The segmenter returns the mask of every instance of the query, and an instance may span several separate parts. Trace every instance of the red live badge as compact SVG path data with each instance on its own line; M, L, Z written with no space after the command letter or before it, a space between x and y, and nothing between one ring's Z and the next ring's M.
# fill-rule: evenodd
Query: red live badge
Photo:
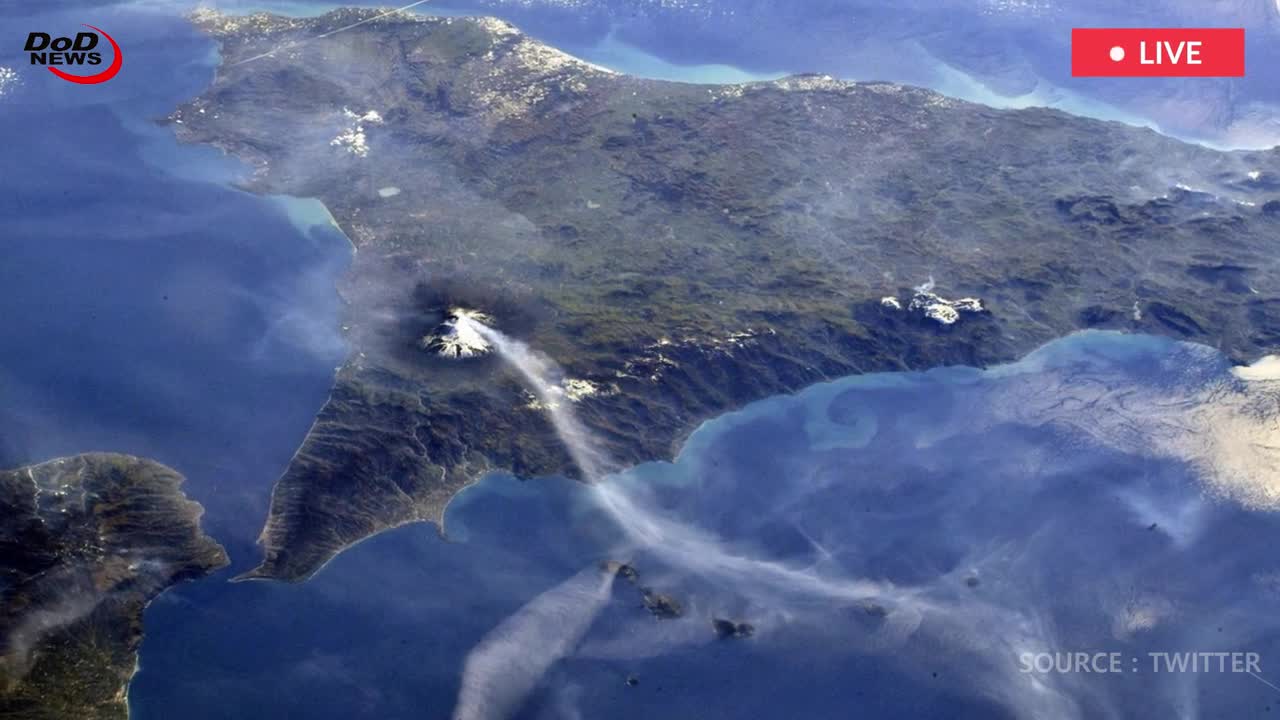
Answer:
M1078 77L1242 77L1245 72L1245 31L1241 28L1192 29L1188 28L1127 28L1121 29L1077 28L1072 30L1072 75Z

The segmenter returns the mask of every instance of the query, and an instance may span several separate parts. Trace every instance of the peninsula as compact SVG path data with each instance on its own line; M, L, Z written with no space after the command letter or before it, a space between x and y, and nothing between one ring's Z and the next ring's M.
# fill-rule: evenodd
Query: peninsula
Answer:
M1275 351L1280 334L1280 269L1274 247L1280 228L1280 152L1219 152L1121 124L1085 119L1048 109L998 110L906 86L808 75L734 86L681 84L624 76L571 57L493 18L444 18L345 8L312 18L197 12L193 21L220 44L222 63L211 86L168 118L182 141L215 145L252 166L244 185L253 191L320 198L357 250L340 288L349 356L336 374L331 396L277 486L261 538L265 558L250 577L304 580L342 549L380 530L415 521L440 522L449 498L490 470L527 478L575 471L538 402L476 339L456 333L456 314L475 312L565 367L561 394L623 464L669 457L698 422L756 399L852 373L1004 362L1077 329L1098 327L1159 334L1210 344L1242 362Z

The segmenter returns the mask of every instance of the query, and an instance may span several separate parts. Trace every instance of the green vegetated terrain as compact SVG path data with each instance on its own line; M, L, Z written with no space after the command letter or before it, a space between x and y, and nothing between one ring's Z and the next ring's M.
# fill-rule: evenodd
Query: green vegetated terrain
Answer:
M341 10L310 19L199 13L195 20L221 44L222 65L212 86L169 118L182 140L217 145L252 165L249 189L322 199L358 251L340 287L350 356L337 373L331 397L277 488L263 534L265 560L253 575L297 580L307 577L343 547L382 529L413 521L439 521L450 497L491 469L527 477L575 471L538 404L496 357L442 359L422 345L454 305L475 309L563 366L581 420L604 438L619 465L670 456L699 421L756 399L850 373L1004 362L1076 329L1098 327L1168 335L1213 345L1241 361L1275 350L1278 335L1276 243L1280 227L1280 155L1273 151L1225 153L1179 142L1147 130L1039 109L997 110L910 87L807 76L736 86L680 84L621 76L571 58L498 20L390 15L321 39L316 36L373 17L374 10ZM978 298L984 308L944 325L911 304L916 288L933 279L935 299Z
M174 583L199 578L228 563L223 547L200 531L201 506L185 498L179 489L182 477L152 460L96 452L0 472L0 638L0 717L16 720L104 720L128 717L126 693L142 638L142 614L148 602Z

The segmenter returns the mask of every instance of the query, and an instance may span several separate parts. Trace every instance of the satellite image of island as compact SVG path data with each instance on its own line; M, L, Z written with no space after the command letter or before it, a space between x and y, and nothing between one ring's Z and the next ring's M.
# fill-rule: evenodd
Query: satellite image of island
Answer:
M1 719L133 718L137 720L701 718L1246 718L1280 710L1280 350L1280 1L1146 0L1125 8L1095 0L758 0L454 0L381 7L270 0L60 0L0 10L10 40L0 55L0 134L7 138L0 218L10 250L0 268L0 307L8 323L0 355ZM1194 44L1211 65L1238 51L1242 72L1143 68L1111 50L1112 77L1083 77L1073 27L1160 33L1239 27L1239 47Z

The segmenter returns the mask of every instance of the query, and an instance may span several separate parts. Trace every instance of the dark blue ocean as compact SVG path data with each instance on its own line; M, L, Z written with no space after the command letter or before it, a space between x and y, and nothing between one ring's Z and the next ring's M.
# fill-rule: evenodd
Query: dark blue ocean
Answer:
M230 718L643 717L715 718L800 717L952 718L1251 717L1265 714L1278 695L1267 683L1280 667L1280 621L1271 610L1280 594L1274 460L1233 446L1236 437L1275 438L1275 417L1258 418L1256 408L1276 406L1277 380L1242 380L1214 350L1142 336L1085 333L1051 344L1020 363L983 372L964 368L852 378L757 403L703 425L674 463L650 463L609 479L601 490L562 480L527 481L496 474L461 494L447 515L448 543L427 527L409 527L374 538L346 552L302 587L257 583L186 586L156 602L133 702L138 717ZM1165 670L1160 657L1193 652L1234 653L1260 672ZM642 586L669 595L683 607L681 618L659 620L642 605ZM610 582L597 569L602 560L628 561L640 578ZM720 638L711 624L717 618L752 624L752 637ZM635 542L624 529L651 522L662 531L654 544ZM1085 652L1097 673L1069 663ZM621 497L630 511L621 519L609 510ZM1233 468L1219 477L1206 466Z
M105 86L82 88L24 71L0 96L0 137L4 138L0 231L9 249L0 274L0 461L7 466L96 449L158 458L188 476L187 493L207 506L206 529L229 548L234 568L166 593L149 608L140 668L130 689L132 716L141 720L510 717L527 718L956 718L1255 717L1279 711L1280 560L1276 560L1277 386L1273 371L1240 372L1212 350L1153 338L1094 333L1065 338L1010 366L854 377L758 403L703 425L673 463L649 463L590 487L557 479L523 481L497 474L461 494L448 510L445 538L430 526L403 527L351 548L304 585L225 582L254 563L269 491L320 408L343 352L334 287L350 248L314 202L247 195L232 187L242 168L206 148L181 147L155 121L211 80L215 49L177 17L141 4L84 10L0 9L3 28L71 30L85 20L109 28L128 52L128 72ZM705 80L746 72L727 65L679 66L593 34L582 36L629 67ZM1236 653L1247 669L1161 670L1160 658L1191 652ZM678 601L681 617L659 620L643 606L642 587ZM718 618L752 625L751 637L719 637L711 622ZM598 568L606 560L630 562L639 578L612 580ZM1091 671L1061 664L1085 652ZM1095 672L1100 654L1120 669ZM657 532L654 542L637 542L636 530Z
M0 53L0 63L20 72L0 97L0 137L5 138L0 177L0 226L6 253L0 268L0 315L6 320L0 346L0 459L8 466L91 450L111 450L153 457L178 469L190 479L186 491L209 508L208 525L244 561L265 496L327 395L330 380L345 351L335 323L339 304L333 284L349 259L349 243L327 223L319 203L253 196L230 187L243 168L207 148L180 147L157 121L211 81L215 47L180 18L119 8L45 13L2 5L0 23L6 30L48 29L71 34L82 21L110 27L127 53L128 71L102 86L78 86L56 80L41 68L21 67L19 54Z

